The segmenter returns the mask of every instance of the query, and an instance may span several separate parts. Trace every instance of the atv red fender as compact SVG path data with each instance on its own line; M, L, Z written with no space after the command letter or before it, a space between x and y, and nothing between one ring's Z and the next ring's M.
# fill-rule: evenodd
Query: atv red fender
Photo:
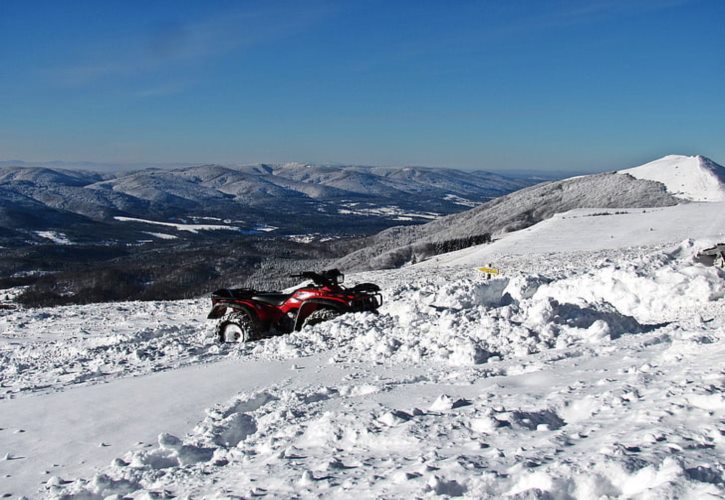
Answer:
M248 306L244 304L228 303L217 303L212 309L208 315L206 319L216 319L221 317L226 313L228 309L236 310L247 313L250 317L254 317L255 313L253 309Z

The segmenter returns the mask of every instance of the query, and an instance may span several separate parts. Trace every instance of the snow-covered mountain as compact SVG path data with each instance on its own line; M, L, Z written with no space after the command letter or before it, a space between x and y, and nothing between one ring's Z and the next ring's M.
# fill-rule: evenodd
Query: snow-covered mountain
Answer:
M185 218L215 217L218 221L229 219L244 223L247 229L262 224L298 231L304 229L312 232L340 226L341 216L361 222L363 231L371 232L367 227L378 229L394 224L393 220L414 222L458 211L539 181L525 178L510 178L496 174L416 167L396 168L287 164L283 165L226 166L207 165L165 169L151 168L129 173L111 174L37 167L0 167L0 226L8 230L22 228L33 215L28 207L37 205L54 214L53 223L36 229L61 231L76 224L79 216L89 223L116 224L117 217L177 222Z
M620 173L631 175L636 178L656 181L665 185L668 192L679 198L695 201L725 201L725 168L709 159L700 155L692 156L670 155L637 167L621 170Z
M348 276L348 282L377 281L386 300L379 314L346 315L298 332L243 345L218 345L210 335L213 326L205 321L209 299L168 302L130 302L29 310L0 309L0 496L67 499L120 497L423 498L438 497L537 499L720 498L724 484L722 419L725 411L725 272L697 262L697 251L725 238L724 203L691 203L652 209L576 210L502 237L499 241L410 267ZM493 280L474 270L481 263L492 264L503 272ZM629 180L619 187L644 186ZM583 184L558 189L579 191Z
M337 261L340 268L351 270L362 270L392 268L424 259L436 253L435 246L446 248L446 242L479 243L476 238L486 233L497 236L531 226L557 214L580 208L635 208L660 207L681 203L685 190L688 199L715 201L725 192L725 168L703 157L677 157L669 156L642 166L614 173L581 176L532 186L490 201L468 211L444 217L420 226L389 228L370 238L369 245Z

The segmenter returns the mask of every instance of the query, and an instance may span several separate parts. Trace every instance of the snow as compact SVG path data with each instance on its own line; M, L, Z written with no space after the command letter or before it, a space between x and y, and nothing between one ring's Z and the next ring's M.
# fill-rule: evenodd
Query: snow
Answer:
M319 239L320 235L318 232L313 234L307 234L289 235L288 238L290 240L299 243L308 244Z
M57 244L64 245L73 245L72 241L63 233L58 232L54 231L34 231L38 236L52 241Z
M18 286L14 287L0 290L0 303L5 302L14 302L20 294L21 295L27 288L27 286Z
M195 224L177 223L163 222L127 217L117 216L113 218L122 222L137 222L171 227L181 231L187 231L193 233L198 233L198 231L217 230L221 230L240 231L241 229L236 226L213 224ZM266 224L262 224L254 227L253 232L271 232L280 228ZM162 233L144 232L157 238L166 239L173 239L177 238L176 236ZM205 218L207 219L220 220L213 218ZM194 219L200 219L198 216Z
M537 185L489 201L471 210L440 218L426 224L390 228L370 237L366 246L336 261L335 266L348 271L392 268L416 260L420 253L427 254L426 246L452 240L469 238L487 233L497 236L528 227L565 211L581 208L616 209L661 207L678 205L679 200L667 192L662 184L647 180L639 180L627 175L609 173L585 176Z
M361 207L359 202L351 202L349 203L340 203L344 208L338 208L337 213L344 215L377 216L390 218L393 220L410 221L418 219L431 220L438 218L440 214L433 212L407 211L396 206L370 207L371 206Z
M144 233L159 239L168 240L177 239L178 237L174 235L171 235L166 233L146 232L144 232Z
M619 173L631 175L636 178L656 181L664 184L669 192L683 199L697 201L725 201L725 168L701 156L691 156L669 155L641 166L619 171Z
M314 242L321 242L333 241L339 238L339 236L326 236L320 233L310 233L306 234L299 234L286 236L289 240L294 241L298 243L308 244Z
M207 224L188 224L154 221L143 219L117 216L113 218L122 222L135 222L172 227L181 231L187 231L192 233L196 233L201 230L226 230L239 231L239 228L234 226ZM271 229L262 229L266 231Z
M443 198L448 201L455 203L455 204L472 208L479 205L480 203L473 201L467 199L453 194L448 194Z
M296 333L242 345L217 345L205 320L209 299L163 302L139 302L0 311L0 458L0 495L59 498L250 497L418 498L440 496L475 498L719 498L725 485L722 424L725 413L725 271L698 263L696 252L723 238L723 208L712 202L654 209L575 210L488 244L406 268L348 276L348 282L374 281L382 286L385 302L378 315L363 313L343 316ZM504 275L489 280L474 267L492 262Z

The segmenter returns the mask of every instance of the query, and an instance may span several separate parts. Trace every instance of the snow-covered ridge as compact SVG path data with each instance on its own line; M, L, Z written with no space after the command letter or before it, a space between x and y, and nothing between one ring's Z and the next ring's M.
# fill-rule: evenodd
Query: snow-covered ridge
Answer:
M725 168L709 159L699 155L691 156L670 155L640 166L619 171L619 173L631 175L636 178L657 181L665 185L668 192L680 198L695 201L725 201Z
M417 265L425 267L431 267L456 265L481 266L491 262L495 262L503 256L527 254L532 255L542 255L559 252L563 249L570 251L589 251L608 248L625 248L634 246L666 244L671 241L692 238L716 238L725 242L725 202L693 202L668 207L616 209L577 209L561 213L528 228L506 234L491 244L476 246L438 256Z
M47 244L49 240L39 235L36 231L65 233L69 241L79 245L98 243L90 234L103 233L110 239L134 244L148 239L138 227L124 227L116 217L173 223L185 218L208 217L226 219L235 214L243 214L247 224L240 231L246 234L252 224L255 234L272 225L282 233L300 231L302 226L306 232L349 233L350 226L365 234L397 224L413 223L464 210L461 199L475 205L535 183L540 180L442 168L392 168L353 166L321 166L301 164L238 166L203 165L171 169L151 168L133 172L105 174L36 167L3 167L0 161L0 245L23 246L29 241ZM213 235L177 226L170 229L173 236L184 239L196 233L195 239Z
M725 168L704 157L668 156L642 166L613 173L579 176L529 187L492 200L468 211L441 218L424 225L412 227L396 227L385 230L372 237L369 245L338 260L336 266L348 270L381 269L397 267L430 257L425 245L490 233L495 237L532 226L560 213L582 208L605 209L651 208L679 204L684 199L695 201L725 201Z

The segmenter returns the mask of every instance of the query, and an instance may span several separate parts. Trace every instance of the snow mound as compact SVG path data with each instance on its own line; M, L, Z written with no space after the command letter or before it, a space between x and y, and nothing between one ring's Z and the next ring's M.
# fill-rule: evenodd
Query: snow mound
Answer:
M676 311L686 309L696 304L717 301L725 296L725 285L723 281L723 273L716 268L706 267L695 262L694 258L700 246L688 239L674 249L619 265L611 264L578 276L548 284L538 289L533 299L548 298L569 304L578 303L587 304L598 301L604 301L623 314L634 316L641 321L652 322L670 319Z
M650 180L660 182L665 185L668 192L680 198L693 201L725 201L725 168L702 156L690 156L670 155L637 167L619 171L619 173L628 174L638 179Z

